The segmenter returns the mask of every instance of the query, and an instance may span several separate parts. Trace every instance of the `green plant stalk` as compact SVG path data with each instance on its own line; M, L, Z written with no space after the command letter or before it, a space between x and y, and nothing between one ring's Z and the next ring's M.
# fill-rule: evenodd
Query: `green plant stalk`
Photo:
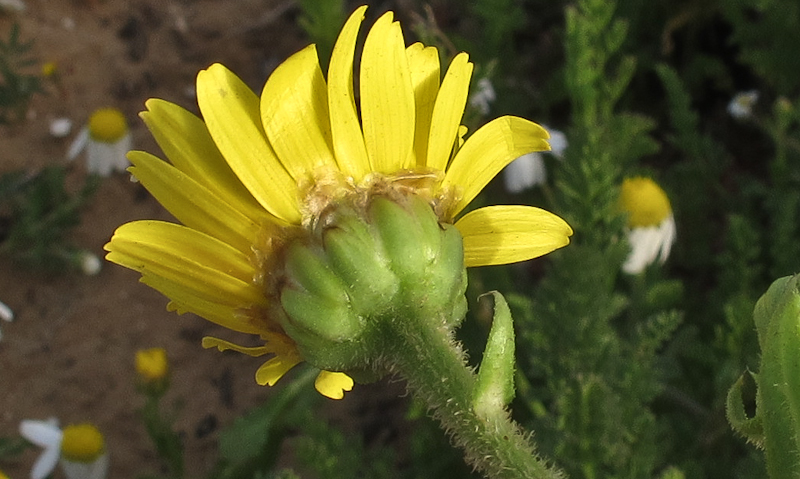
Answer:
M454 340L446 327L430 328L431 318L414 317L413 312L399 321L393 322L387 334L396 339L387 351L385 360L392 369L406 380L410 388L433 412L434 416L458 446L464 449L466 461L491 478L520 479L559 478L563 476L538 457L529 438L512 420L504 407L482 408L480 415L473 406L473 397L479 377L467 366L463 349Z
M181 440L177 433L173 431L170 422L164 419L160 410L160 394L152 394L146 393L146 402L141 414L147 431L156 448L157 454L167 467L171 478L179 479L184 476L183 447Z

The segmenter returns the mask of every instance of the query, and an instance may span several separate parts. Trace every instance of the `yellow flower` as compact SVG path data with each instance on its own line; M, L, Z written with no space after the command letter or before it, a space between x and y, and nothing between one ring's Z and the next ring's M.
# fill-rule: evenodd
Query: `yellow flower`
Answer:
M202 120L174 104L151 98L142 117L171 164L144 152L130 152L131 172L183 225L157 221L137 221L121 226L107 246L107 259L142 273L141 281L170 297L169 310L192 312L234 331L261 336L265 346L243 347L215 338L203 338L203 347L235 350L252 356L273 355L256 373L256 382L271 385L304 359L293 340L269 313L276 280L273 273L288 244L307 233L324 212L346 198L363 198L378 192L419 197L428 203L443 224L454 224L463 237L464 263L468 267L516 262L540 256L567 244L572 230L563 220L545 210L522 206L491 206L458 215L508 162L526 153L549 149L545 129L522 118L507 116L491 121L464 140L465 128L460 125L467 99L472 67L465 52L455 56L441 81L438 50L416 43L406 48L401 28L390 11L378 19L367 35L360 58L360 109L356 105L353 69L357 35L367 7L360 7L346 22L334 48L326 80L319 65L315 45L303 49L281 64L268 79L259 97L223 65L215 64L197 75L197 94ZM354 383L345 373L322 370L315 385L325 396L340 398Z
M166 377L169 370L166 351L162 348L149 348L151 349L137 350L135 357L135 364L137 372L141 380L146 383L152 383L160 381Z

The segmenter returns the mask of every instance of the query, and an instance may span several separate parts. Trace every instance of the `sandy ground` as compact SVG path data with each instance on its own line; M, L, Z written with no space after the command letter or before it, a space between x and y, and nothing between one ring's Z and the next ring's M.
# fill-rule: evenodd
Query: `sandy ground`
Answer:
M16 322L2 325L6 336L0 344L0 436L15 435L20 419L58 417L62 423L93 421L105 434L112 457L110 478L131 478L140 473L157 471L159 467L143 428L136 415L144 400L135 392L133 358L136 349L161 346L167 349L173 371L173 385L165 402L183 402L175 426L186 434L187 472L190 477L204 476L215 460L216 432L245 410L263 401L271 391L254 384L253 375L260 362L247 356L202 350L199 343L202 335L222 333L216 327L190 315L179 317L165 310L166 298L138 282L138 274L108 263L94 278L71 273L52 277L11 265L6 258L0 258L0 299L16 311ZM47 84L47 94L35 96L26 120L14 126L0 126L0 173L18 169L34 170L48 164L65 164L65 152L78 129L96 107L113 106L122 110L130 122L135 148L160 153L137 115L148 97L164 98L196 111L192 88L197 71L214 62L223 62L259 91L270 69L306 42L295 24L297 10L293 2L278 0L238 0L229 2L208 0L27 0L26 12L0 15L0 31L5 39L13 22L19 22L23 40L35 40L33 55L42 63L53 60L58 66L58 83ZM105 180L84 212L82 225L74 232L72 242L99 255L116 227L128 221L141 218L170 219L163 209L123 173ZM25 477L39 451L28 450L14 463L1 465L12 479ZM50 120L65 115L76 124L70 137L56 140L47 132ZM332 405L334 415L351 410L362 395L354 392L344 401ZM83 162L76 160L70 173L77 180L86 174Z

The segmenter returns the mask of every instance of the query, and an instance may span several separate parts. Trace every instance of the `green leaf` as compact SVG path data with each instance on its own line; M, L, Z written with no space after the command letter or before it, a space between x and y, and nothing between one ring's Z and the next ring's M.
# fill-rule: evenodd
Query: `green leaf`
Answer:
M743 373L729 390L726 400L726 415L730 424L735 431L740 434L757 447L763 449L764 445L764 431L762 422L760 416L748 417L745 411L742 401L742 390L744 382L744 375ZM757 383L756 375L748 371L748 372Z
M473 396L473 407L477 414L485 417L504 410L514 397L514 375L515 349L513 323L510 310L501 293L495 291L486 294L493 296L495 302L494 309L494 317L478 374L477 382Z

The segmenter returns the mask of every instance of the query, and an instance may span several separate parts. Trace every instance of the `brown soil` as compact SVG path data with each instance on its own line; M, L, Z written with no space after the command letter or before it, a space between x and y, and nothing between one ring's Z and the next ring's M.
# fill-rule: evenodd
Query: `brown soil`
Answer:
M0 437L15 435L21 419L59 418L62 424L90 421L98 425L106 437L112 456L110 478L132 478L141 473L159 471L158 463L137 414L144 401L136 391L133 359L136 349L161 346L167 349L173 373L166 404L182 402L175 427L186 434L187 477L203 477L214 463L218 430L244 411L262 402L272 392L255 384L253 377L260 360L237 354L224 354L200 349L200 338L209 333L236 340L232 335L190 314L180 318L165 310L166 298L138 282L138 274L108 263L94 278L72 273L52 276L11 265L7 258L0 258L0 299L16 312L16 322L1 324L6 337L0 343ZM48 164L65 164L65 152L74 135L94 109L110 105L121 109L129 119L136 148L160 153L137 115L148 97L164 98L196 111L192 85L197 72L214 62L224 63L258 91L271 68L306 42L296 24L294 2L282 0L26 0L28 10L15 14L0 14L0 33L5 39L14 21L20 24L23 40L35 40L33 55L41 62L54 61L58 66L58 84L48 83L46 95L35 95L27 119L13 126L0 126L0 173L23 168L31 171ZM105 179L83 214L83 221L70 240L100 256L115 227L138 218L170 219L163 209L124 173ZM28 470L40 451L31 448L15 461L1 466L11 479L28 477ZM68 139L55 139L47 133L50 119L67 115L76 125ZM340 402L329 402L334 414L346 414L375 387L366 387ZM78 179L86 174L83 163L76 161L69 174ZM205 427L211 434L198 434Z

